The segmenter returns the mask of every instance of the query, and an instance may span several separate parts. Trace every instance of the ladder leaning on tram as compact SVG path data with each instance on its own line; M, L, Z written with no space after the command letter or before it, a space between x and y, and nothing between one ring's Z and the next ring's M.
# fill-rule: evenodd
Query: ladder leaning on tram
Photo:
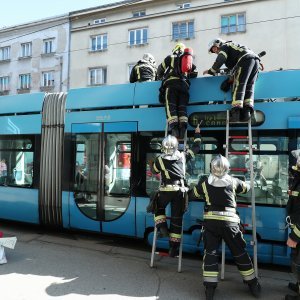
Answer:
M241 172L250 172L250 184L251 198L252 218L252 239L251 244L253 247L253 259L255 274L257 278L258 276L257 253L257 247L256 224L255 199L254 182L253 156L252 130L251 123L251 118L245 122L237 122L240 123L246 123L248 127L248 135L242 136L244 135L235 135L237 136L230 135L230 124L235 123L230 121L230 114L228 110L226 113L226 145L224 145L226 158L228 159L232 155L240 155L245 156L249 155L249 169L245 167L246 168L231 168L231 173L232 171ZM248 150L240 151L231 151L230 142L235 139L235 140L246 140L248 141ZM224 279L225 267L225 243L222 239L222 254L221 275L221 279Z
M187 143L187 131L185 131L185 135L183 141L179 142L178 146L178 150L181 151L179 160L182 160L183 175L184 175L182 180L181 187L183 197L182 201L186 201L187 192L188 188L185 187L186 167L186 155L187 151L186 147ZM154 233L153 236L152 249L150 267L154 267L154 260L155 254L162 256L169 256L174 257L174 253L172 253L172 237L173 233L170 233L170 248L169 253L161 252L156 252L157 238L159 237L158 230L158 226L155 225ZM180 242L178 251L176 251L175 256L178 257L178 272L181 272L182 260L183 236L183 217L182 215L181 229L180 238ZM165 135L165 139L168 139L168 124L166 124ZM195 134L200 134L199 124L195 131ZM180 207L180 203L170 204L175 207L175 206ZM169 217L165 218L171 222L172 222L173 216ZM162 171L165 170L165 166L161 166ZM166 237L168 234L162 234L162 237ZM160 186L163 187L163 183L161 180ZM155 223L157 223L157 217L155 217ZM163 164L162 160L160 160L160 164ZM179 202L179 198L174 200ZM182 204L186 207L186 202ZM176 137L171 137L174 139ZM162 228L159 229L162 231ZM160 178L162 179L162 175Z

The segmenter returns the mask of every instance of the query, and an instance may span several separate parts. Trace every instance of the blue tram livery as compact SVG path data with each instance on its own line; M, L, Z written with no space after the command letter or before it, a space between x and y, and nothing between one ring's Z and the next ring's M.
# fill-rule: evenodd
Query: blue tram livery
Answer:
M160 82L142 83L105 86L70 90L67 94L49 94L39 93L0 97L0 218L4 219L55 227L129 236L147 240L151 245L154 225L153 216L146 212L150 193L158 188L160 177L151 173L148 163L160 153L160 143L164 136L166 124L164 108L157 100ZM258 262L287 265L289 261L289 249L286 245L288 232L285 225L288 183L288 167L294 162L289 152L300 147L300 101L300 70L287 70L261 73L256 86L256 119L252 121L254 151L253 160L255 175L254 186L256 205L257 246ZM198 78L191 80L189 111L188 144L192 143L194 129L201 120L202 138L201 150L187 166L187 180L190 187L208 174L212 156L224 152L226 112L230 107L230 92L224 93L218 88L225 77L219 76L211 78ZM183 250L194 254L203 250L199 238L204 201L191 199L189 207L184 216ZM250 242L252 230L251 207L251 195L247 194L238 198L240 216L245 228L245 237ZM248 161L247 156L231 156L231 166L243 170L233 175L249 180L250 175L245 171ZM249 142L238 139L231 144L235 151L246 150ZM243 134L247 129L238 126L233 129L236 135ZM160 247L167 248L169 242L163 239L158 241ZM253 249L249 243L249 253Z

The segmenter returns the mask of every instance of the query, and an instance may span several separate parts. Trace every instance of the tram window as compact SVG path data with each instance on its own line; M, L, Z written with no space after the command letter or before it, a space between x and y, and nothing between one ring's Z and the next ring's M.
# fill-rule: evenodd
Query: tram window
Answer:
M252 146L253 144L254 149L261 151L288 151L288 138L286 137L255 137L254 136ZM231 145L232 149L236 151L240 151L247 150L248 148L248 140L238 139L234 140L233 138Z
M29 139L23 139L17 138L19 139L0 139L0 149L11 150L9 149L16 150L28 150L32 149L32 141Z
M0 185L27 187L32 186L33 180L33 163L34 159L33 146L31 139L17 138L9 138L5 137L0 139Z

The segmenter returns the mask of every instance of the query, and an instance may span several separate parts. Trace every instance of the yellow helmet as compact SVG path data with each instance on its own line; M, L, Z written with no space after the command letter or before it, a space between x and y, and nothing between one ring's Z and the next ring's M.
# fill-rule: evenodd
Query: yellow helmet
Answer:
M174 48L173 47L172 53L175 54L183 53L185 48L186 48L184 44L182 43L177 43Z

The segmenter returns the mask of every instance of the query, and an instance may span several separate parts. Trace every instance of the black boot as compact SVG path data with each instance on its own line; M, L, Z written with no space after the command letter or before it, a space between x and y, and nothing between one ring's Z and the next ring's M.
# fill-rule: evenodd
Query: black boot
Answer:
M205 290L206 300L213 300L214 294L216 288L214 286L210 286L208 285Z
M250 119L253 112L253 108L251 107L247 107L247 106L243 108L241 116L241 120L242 122L246 122L250 120L248 119Z
M179 130L177 126L171 129L171 135L176 137L177 139L179 136Z
M261 294L261 287L257 279L258 278L255 278L249 281L246 281L247 285L248 283L249 289L251 293L254 297L259 298Z
M295 296L290 295L286 295L285 298L285 300L300 300L300 296L299 295Z
M169 249L169 257L175 257L179 256L179 245L171 245Z
M158 228L159 234L159 238L169 237L169 232L167 226L162 226Z
M241 108L237 107L233 107L232 109L231 107L230 114L230 120L228 121L233 122L240 122L240 116Z
M183 127L180 127L179 131L180 133L179 134L179 138L180 140L184 140L186 131L186 127L185 126L181 126Z
M289 282L288 287L289 289L297 293L298 293L300 292L299 287L299 286L298 282L295 283Z

